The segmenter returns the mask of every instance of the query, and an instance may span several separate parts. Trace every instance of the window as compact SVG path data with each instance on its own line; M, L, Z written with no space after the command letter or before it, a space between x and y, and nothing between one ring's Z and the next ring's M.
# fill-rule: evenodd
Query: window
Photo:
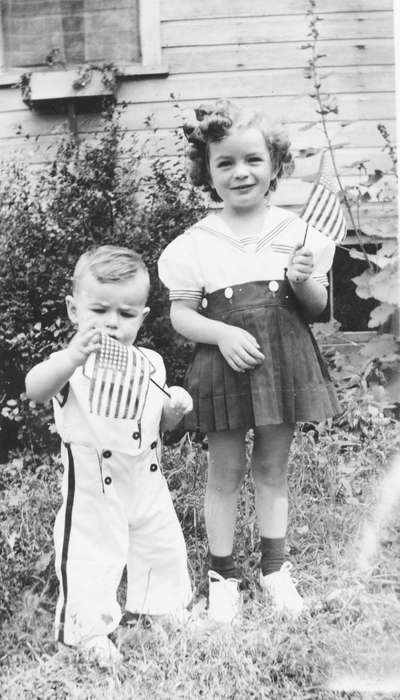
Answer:
M339 246L336 248L334 261L329 276L329 304L319 321L326 322L333 318L340 323L342 331L351 333L370 332L368 325L370 313L379 303L375 298L363 299L356 295L356 285L352 282L352 278L361 275L368 265L364 259L354 258L349 255L348 249L354 248L361 253L360 245L353 241L349 235L344 245L346 249ZM377 252L377 244L365 244L366 252L373 254Z
M20 75L22 70L37 71L53 69L65 70L89 63L114 63L126 76L145 75L166 75L167 71L161 65L160 25L159 0L104 0L2 0L0 20L0 85L11 85Z
M3 0L3 9L4 63L6 67L19 67L34 68L56 63L69 66L90 62L104 61L125 63L138 61L140 54L137 0L116 0L112 3L107 0Z
M336 251L334 262L332 269L333 289L333 314L335 318L341 325L342 331L370 331L368 324L370 313L379 303L376 299L371 298L367 299L363 299L357 296L355 284L351 280L355 277L361 275L368 267L366 261L356 258L352 258L347 251L338 247ZM377 244L365 244L366 253L375 254L377 251ZM346 244L346 247L352 247L361 252L360 246L356 244L350 245Z

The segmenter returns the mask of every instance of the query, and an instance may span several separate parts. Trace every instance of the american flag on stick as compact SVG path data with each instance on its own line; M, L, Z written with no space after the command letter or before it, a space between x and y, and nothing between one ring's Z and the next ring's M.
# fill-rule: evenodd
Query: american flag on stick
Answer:
M325 150L321 157L318 178L312 189L310 196L300 215L303 220L331 239L336 243L340 243L344 240L347 230L346 223L342 207L338 197L339 185L333 171L332 165L328 160L328 155Z
M133 346L128 347L106 335L102 335L101 346L98 351L90 355L85 365L84 373L90 380L89 396L90 412L106 418L135 419L139 421L142 415L151 378L154 367L145 355Z

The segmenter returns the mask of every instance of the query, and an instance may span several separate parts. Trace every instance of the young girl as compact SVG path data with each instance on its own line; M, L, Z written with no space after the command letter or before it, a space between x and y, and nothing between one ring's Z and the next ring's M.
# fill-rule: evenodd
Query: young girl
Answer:
M172 325L177 331L197 344L193 360L187 375L187 387L194 401L194 411L188 416L187 427L208 434L209 463L205 502L205 518L210 550L209 590L209 617L221 621L232 621L240 610L239 575L233 556L233 541L238 497L245 472L245 436L250 427L255 431L251 465L255 486L255 504L261 538L260 582L266 598L282 613L298 615L305 606L290 575L290 564L284 560L288 505L287 486L288 455L296 421L322 421L338 412L336 395L307 322L319 316L327 304L327 273L333 261L334 243L291 212L269 204L269 193L276 189L278 179L291 161L288 139L282 130L273 129L261 114L245 112L228 103L217 103L213 110L196 110L197 126L184 129L189 141L189 173L193 183L209 190L213 199L223 203L220 213L211 213L173 241L159 259L159 276L170 291Z

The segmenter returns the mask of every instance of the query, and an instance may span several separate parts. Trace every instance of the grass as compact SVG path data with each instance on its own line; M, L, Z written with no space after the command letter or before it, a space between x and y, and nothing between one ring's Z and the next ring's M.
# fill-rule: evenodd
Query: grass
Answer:
M9 699L121 699L220 698L290 700L349 698L400 698L400 680L395 677L400 656L400 521L397 508L382 526L372 520L380 484L390 466L390 456L398 449L399 435L395 424L389 423L374 430L362 440L340 430L322 432L317 442L310 433L299 433L293 445L290 464L291 513L287 547L301 591L310 606L308 614L294 623L278 620L264 604L257 583L257 526L254 518L252 482L247 478L242 491L235 549L244 574L244 613L241 625L233 630L192 623L179 630L166 623L147 630L140 622L132 628L120 628L117 637L125 662L117 673L103 671L88 663L76 650L57 647L51 636L57 583L53 571L51 531L58 504L59 463L52 458L34 466L26 457L17 457L1 468L1 585L3 625L0 647L2 697ZM206 466L205 453L201 446L185 442L165 450L165 470L186 537L191 573L195 588L194 618L201 621L205 590L204 558L206 550L202 505ZM378 540L366 567L361 556L364 523L373 522Z

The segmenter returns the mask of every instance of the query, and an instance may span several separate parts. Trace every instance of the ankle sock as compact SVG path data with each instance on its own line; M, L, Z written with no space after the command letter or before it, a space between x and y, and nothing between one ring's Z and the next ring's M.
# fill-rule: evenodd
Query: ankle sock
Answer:
M281 538L273 538L261 537L260 550L261 548L261 569L263 576L279 571L285 559L285 537Z
M232 555L224 556L216 556L210 553L209 556L209 568L217 573L221 576L226 579L231 578L239 579L239 572Z

